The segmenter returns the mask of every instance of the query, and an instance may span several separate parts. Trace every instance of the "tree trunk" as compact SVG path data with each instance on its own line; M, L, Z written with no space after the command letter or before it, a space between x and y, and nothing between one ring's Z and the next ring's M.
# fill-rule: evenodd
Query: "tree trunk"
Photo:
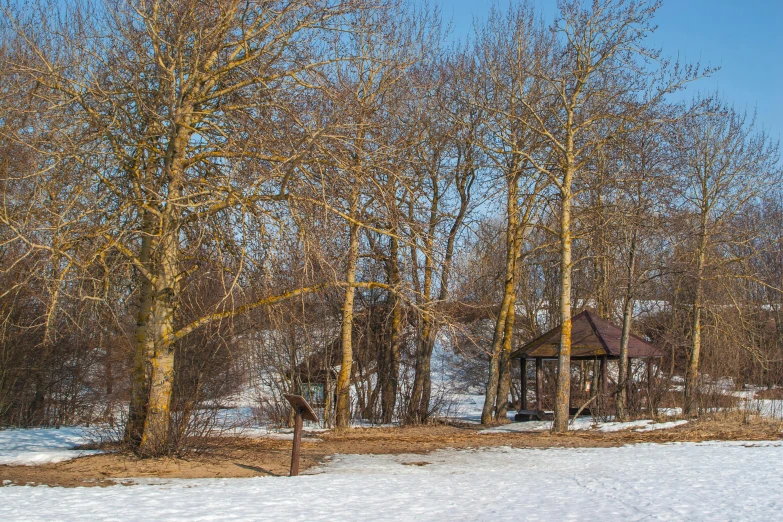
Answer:
M707 215L703 212L701 223L700 243L697 260L696 279L696 285L693 303L692 340L685 385L685 395L684 414L690 416L698 415L698 403L697 399L699 379L699 362L701 343L701 313L702 309L704 268L707 245L707 238L706 225Z
M609 264L609 255L607 245L606 234L608 227L607 220L604 213L605 207L603 197L599 189L597 209L598 239L597 251L598 259L597 267L598 275L597 306L597 312L600 317L604 319L611 320L613 308L609 286L610 281L609 276L610 269Z
M140 275L141 281L139 299L139 307L134 339L135 347L131 386L131 396L128 420L126 424L124 437L125 441L136 447L140 445L146 419L151 373L151 361L154 351L154 347L148 334L148 324L154 299L154 291L152 282L145 275ZM146 212L142 219L142 241L139 259L148 271L151 272L151 253L153 226L150 212Z
M352 352L352 333L355 289L354 285L356 275L358 256L359 230L358 226L351 224L349 235L349 246L347 260L346 278L347 286L345 290L342 312L341 339L342 358L340 371L338 376L337 387L336 420L335 424L338 429L346 428L350 425L351 409L350 393L351 373L353 363Z
M629 253L626 293L623 314L623 320L620 350L618 382L618 392L616 402L617 417L621 421L627 421L627 392L626 385L628 377L628 347L633 311L633 281L635 269L635 261L637 234L635 230L632 235Z
M506 317L503 338L502 350L500 359L499 372L499 379L498 390L496 400L496 408L495 421L505 421L509 404L508 400L511 384L511 353L513 346L513 335L515 319L515 291L512 293Z
M381 390L382 423L388 424L392 422L395 410L398 388L400 360L400 344L401 312L400 305L395 298L393 306L392 313L391 337L386 366L387 376Z
M685 403L684 414L691 416L698 414L698 404L697 400L699 373L699 360L701 344L701 298L700 293L701 281L697 285L697 296L694 300L693 304L692 341L688 367L687 372L685 390Z
M698 412L698 404L697 400L698 382L699 359L701 344L701 306L700 291L697 289L697 296L694 300L693 305L692 338L691 349L689 357L685 387L685 402L684 413L689 416L695 416ZM700 281L696 287L701 287Z
M431 359L437 333L437 327L434 320L430 316L421 317L421 324L419 337L416 350L416 359L414 365L414 379L408 411L408 422L420 423L425 421L429 415L431 392Z
M553 432L566 432L568 428L570 397L571 327L571 292L572 260L571 213L570 174L569 170L564 184L561 205L561 228L560 232L561 246L560 316L561 322L561 335L558 362L556 390L556 401L554 415Z
M429 414L429 404L431 389L431 359L438 328L434 319L429 313L419 315L419 319L414 368L414 380L408 407L407 418L409 422L416 423L424 422ZM417 247L411 246L411 256L415 286L421 296L421 303L428 306L432 300L433 261L430 254L437 226L438 218L438 208L440 197L437 188L437 183L433 183L433 191L428 228L428 232L424 240L425 259L423 283L420 288L418 284Z
M488 379L485 392L485 401L483 406L481 420L482 424L487 424L497 417L497 401L500 384L500 369L504 340L504 333L507 329L506 323L509 313L512 309L516 290L516 240L518 232L518 223L517 176L512 176L507 181L507 217L506 246L507 252L503 296L494 331L490 354ZM506 388L506 397L509 392Z
M407 415L408 420L412 422L423 422L428 418L430 411L431 385L431 359L440 326L439 322L428 313L420 317L419 336L417 340L414 380ZM465 218L470 202L470 191L474 180L472 155L468 153L464 164L457 166L457 181L456 185L460 195L460 207L448 233L442 267L438 300L444 303L448 298L450 274L456 240ZM425 304L430 304L432 297L432 255L426 255L424 285L419 289L417 268L415 260L416 248L411 247L414 285L423 297ZM428 233L425 245L430 253L438 223L438 209L440 200L437 179L433 177L433 192L431 201Z
M506 281L504 287L503 299L494 330L492 346L490 354L489 373L485 394L485 400L482 412L481 420L482 424L489 424L495 417L495 403L499 386L499 380L500 374L499 370L500 360L502 355L503 335L506 329L506 323L512 301L515 288L515 279L513 273L513 260L511 260L512 267L509 269L507 263L507 268Z
M168 451L168 443L171 420L171 403L174 381L175 357L175 345L172 339L175 325L175 307L180 298L180 280L179 237L180 232L179 209L175 202L181 195L181 185L185 170L185 154L192 132L188 115L192 114L193 107L186 104L180 108L186 119L176 125L176 131L166 152L163 170L168 182L168 199L161 217L159 262L154 283L155 293L149 323L147 343L151 343L154 351L151 361L149 392L144 428L139 448L140 453L146 455L158 455Z
M151 362L151 370L148 402L143 434L139 448L140 454L157 455L167 451L171 415L170 408L174 381L175 345L170 341L174 330L174 306L178 299L179 291L177 279L178 252L176 232L169 231L163 239L164 247L161 253L161 270L156 283L155 298L150 317L148 334L154 347L154 352Z
M400 357L400 344L402 317L401 303L394 292L389 298L391 308L391 330L389 344L386 356L385 366L386 374L381 385L381 395L382 423L387 424L392 422L395 408L398 388ZM399 254L398 240L393 236L390 240L390 252L388 265L389 281L396 292L400 282L398 258Z
M623 422L627 420L628 414L627 410L628 398L627 387L629 370L628 347L632 317L633 298L627 295L623 313L623 321L621 337L620 356L618 363L618 386L616 402L616 407L618 419Z

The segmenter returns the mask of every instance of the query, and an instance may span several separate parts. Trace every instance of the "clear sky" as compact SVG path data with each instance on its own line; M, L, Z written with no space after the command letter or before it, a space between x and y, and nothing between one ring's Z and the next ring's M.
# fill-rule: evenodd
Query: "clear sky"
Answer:
M713 76L697 82L689 89L694 92L719 92L728 103L751 112L757 108L757 122L765 128L775 140L783 137L783 0L665 0L656 18L658 29L650 40L651 45L662 48L667 55L679 55L682 60L722 67ZM483 18L496 0L439 0L444 18L453 22L454 37L463 38L471 34L473 17ZM532 0L545 16L553 18L556 8L556 0ZM507 6L509 0L497 0L501 7Z

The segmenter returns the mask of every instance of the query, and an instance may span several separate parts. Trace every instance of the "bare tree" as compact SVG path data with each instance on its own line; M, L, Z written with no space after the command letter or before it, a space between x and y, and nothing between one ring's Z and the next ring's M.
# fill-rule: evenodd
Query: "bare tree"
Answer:
M506 259L502 299L496 320L489 357L489 375L482 414L482 423L505 419L510 387L510 355L513 343L519 257L523 255L522 249L523 241L543 201L541 194L548 184L548 178L534 167L529 158L534 156L538 162L545 162L547 151L541 148L542 141L539 134L531 130L526 123L531 117L530 110L543 100L543 87L538 78L531 74L547 56L547 51L553 42L551 35L537 18L529 5L512 6L506 14L494 9L486 26L478 32L474 52L483 80L477 80L477 91L474 102L485 115L482 145L489 160L488 174L494 177L504 195L506 222ZM528 157L520 153L523 149Z
M628 393L629 377L628 344L630 339L636 299L640 291L652 281L660 277L666 269L662 261L650 262L656 258L655 250L661 250L660 229L666 226L664 221L666 202L671 193L672 177L667 167L666 141L663 132L663 123L677 118L669 112L649 116L647 121L657 121L661 124L646 127L619 140L617 146L621 167L618 173L618 183L622 190L619 203L619 222L622 238L620 255L625 273L618 278L626 283L622 300L622 327L616 401L617 417L622 420L628 419Z
M430 419L432 386L431 363L433 352L439 333L449 322L448 308L454 259L465 223L473 207L473 199L480 161L478 148L481 114L470 102L469 84L474 77L473 63L460 54L449 60L434 54L419 70L409 119L417 134L412 144L412 179L406 199L410 277L418 309L414 353L414 374L407 409L406 421L417 423Z
M704 282L715 275L715 271L740 260L724 251L730 243L750 240L746 237L737 237L733 232L733 219L779 183L781 174L778 164L778 148L765 133L756 131L755 120L714 98L697 101L683 120L672 128L672 155L679 177L677 201L692 223L688 237L693 266L691 275L693 290L688 361L685 390L685 414L696 415L698 411L699 366L702 343L702 316L704 308Z
M320 132L295 114L297 95L306 98L309 87L303 80L311 71L334 59L321 37L356 5L347 1L261 1L165 2L142 0L130 3L80 4L68 9L58 23L44 11L14 15L17 32L34 48L37 61L19 70L35 80L51 99L51 111L63 111L89 131L79 154L81 180L71 179L73 186L85 188L77 197L103 198L92 202L92 213L101 215L87 231L98 245L94 258L102 258L102 252L119 251L138 275L138 321L133 391L127 436L144 453L166 452L176 343L199 327L269 302L269 297L237 306L239 273L251 262L248 250L249 230L265 231L263 220L252 227L246 217L268 216L269 205L286 197L286 180L299 159ZM177 310L182 290L200 269L199 253L205 246L229 262L224 266L227 298L206 314L185 325L177 325ZM226 236L225 222L241 233ZM81 223L93 216L87 213L75 219ZM113 34L111 41L99 37L104 31Z
M573 260L572 256L573 226L572 210L576 183L611 140L644 124L642 116L652 107L662 102L665 95L678 89L686 82L697 77L698 73L693 67L682 69L661 58L660 52L644 48L644 39L653 30L652 18L659 6L659 2L639 3L616 0L601 0L585 9L580 1L562 1L559 5L560 15L555 25L558 38L551 49L551 59L535 62L536 68L529 73L546 85L546 102L540 108L529 106L530 117L526 122L529 129L544 139L552 154L545 163L525 150L519 152L540 171L548 176L559 192L560 290L559 294L561 330L554 431L567 431L570 394L571 306Z
M383 10L357 11L349 19L350 34L336 42L337 47L355 58L344 61L335 68L331 81L341 134L333 133L331 157L336 167L333 172L347 182L338 196L339 213L346 219L348 232L341 338L342 360L337 385L336 426L343 429L349 425L354 301L362 232L378 233L390 237L390 252L387 258L388 286L394 288L390 303L393 324L391 344L380 360L383 417L389 420L394 410L397 375L399 371L399 343L401 302L396 298L400 294L399 259L399 191L405 187L407 137L405 132L396 132L386 124L403 110L405 97L410 93L408 75L434 41L433 25L428 13L419 15L406 13L398 3L391 3Z

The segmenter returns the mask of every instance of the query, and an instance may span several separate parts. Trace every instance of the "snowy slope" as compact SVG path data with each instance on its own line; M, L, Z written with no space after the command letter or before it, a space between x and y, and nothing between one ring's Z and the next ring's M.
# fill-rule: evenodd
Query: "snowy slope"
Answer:
M441 520L780 520L783 504L783 442L751 443L722 442L698 444L640 445L617 448L573 449L518 449L442 450L426 455L338 455L328 465L296 478L172 480L130 487L86 488L0 487L0 520L79 520L88 515L90 520L338 520L342 521Z
M74 447L85 443L89 440L85 429L76 427L55 429L18 429L0 430L0 464L23 465L34 465L64 461L85 455L99 453L101 451L87 450L75 450Z

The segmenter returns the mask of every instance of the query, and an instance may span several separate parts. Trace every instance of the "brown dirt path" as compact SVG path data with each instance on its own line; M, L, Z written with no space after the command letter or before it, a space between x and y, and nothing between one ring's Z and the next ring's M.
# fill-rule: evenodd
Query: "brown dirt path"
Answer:
M626 431L607 433L588 431L577 431L561 434L538 432L479 434L480 426L451 424L412 427L353 429L341 433L335 432L321 434L319 442L304 440L300 470L304 471L322 462L325 457L336 454L423 454L437 449L506 446L522 448L573 447L609 447L640 443L697 442L708 440L782 440L781 424L757 419L750 423L724 419L696 421L670 430L643 432ZM139 459L132 455L117 453L88 456L60 463L35 466L0 466L0 485L5 481L19 485L30 484L71 487L82 486L103 486L130 482L122 479L137 478L229 478L288 475L291 442L271 439L222 438L216 441L214 450L197 456L175 459Z

